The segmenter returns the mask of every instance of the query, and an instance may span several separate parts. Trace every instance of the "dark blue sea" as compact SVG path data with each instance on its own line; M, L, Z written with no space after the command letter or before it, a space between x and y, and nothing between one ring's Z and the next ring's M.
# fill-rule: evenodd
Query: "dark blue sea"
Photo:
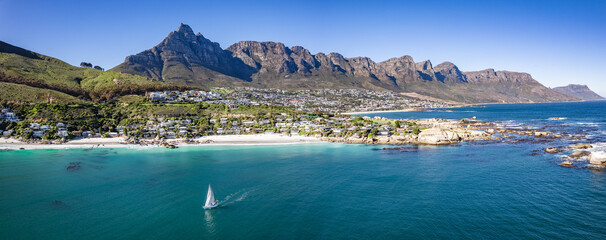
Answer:
M126 148L106 149L26 150L0 152L0 239L606 239L606 172L579 167L565 168L558 165L563 154L547 154L541 151L547 146L571 144L565 140L551 140L546 142L511 143L494 141L487 143L471 142L445 146L386 146L331 143L284 145L183 147L178 149L152 148L130 149ZM383 113L377 115L389 118L439 118L456 119L476 117L481 121L497 121L508 126L525 125L580 136L577 142L606 143L606 102L486 105L422 112ZM216 197L223 204L218 208L204 211L202 207L209 182L213 187ZM79 168L73 171L65 168L74 162L79 162Z

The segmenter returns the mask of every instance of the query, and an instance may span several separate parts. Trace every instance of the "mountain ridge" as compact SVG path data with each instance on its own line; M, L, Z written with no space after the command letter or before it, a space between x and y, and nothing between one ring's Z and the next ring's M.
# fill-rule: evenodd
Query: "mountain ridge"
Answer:
M224 49L199 33L195 34L189 25L181 24L177 30L170 33L161 43L146 51L126 57L125 61L111 70L140 75L166 82L206 87L223 86L237 87L239 86L272 87L291 89L324 88L358 88L404 92L414 92L443 99L469 103L486 102L523 102L572 101L577 99L554 91L537 82L529 74L489 69L477 71L463 72L455 64L448 62L441 63L435 66L428 60L417 62L409 55L391 58L381 62L376 62L367 57L359 57L347 58L336 52L311 54L308 50L300 46L289 47L282 43L269 41L262 42L252 41L240 41Z
M603 97L591 90L587 85L577 84L568 84L570 85L552 88L554 91L571 96L579 98L583 100L589 101L596 100L606 100L606 98Z

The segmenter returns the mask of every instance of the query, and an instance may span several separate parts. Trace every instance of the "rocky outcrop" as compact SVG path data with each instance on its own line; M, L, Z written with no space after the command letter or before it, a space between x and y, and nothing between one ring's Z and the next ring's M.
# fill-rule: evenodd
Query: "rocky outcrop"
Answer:
M573 163L570 161L565 161L557 165L563 166L561 167L566 167L571 168L569 167L574 167Z
M588 86L584 85L572 84L568 84L570 85L559 87L557 87L553 88L554 91L570 96L585 100L591 101L592 100L606 100L606 98L605 98L590 90Z
M459 142L461 138L459 136L456 132L450 130L438 128L430 128L421 131L418 136L418 143L437 145L447 144Z
M135 74L171 83L200 86L240 86L273 87L292 89L327 88L358 88L407 92L413 92L435 98L459 102L535 102L576 100L576 98L555 92L537 82L529 74L494 70L490 69L474 72L462 72L454 63L444 62L434 67L429 60L415 63L411 56L402 56L377 63L366 57L347 58L338 53L325 54L321 53L313 54L308 50L300 46L288 47L282 43L272 42L241 41L230 46L225 50L199 33L195 34L189 26L181 24L177 30L171 33L158 45L141 53L127 57L124 62L111 70Z
M576 144L568 146L568 148L575 149L585 149L592 148L592 145L590 144Z
M577 151L569 155L570 158L578 158L587 156L591 155L591 152L582 150L578 151Z

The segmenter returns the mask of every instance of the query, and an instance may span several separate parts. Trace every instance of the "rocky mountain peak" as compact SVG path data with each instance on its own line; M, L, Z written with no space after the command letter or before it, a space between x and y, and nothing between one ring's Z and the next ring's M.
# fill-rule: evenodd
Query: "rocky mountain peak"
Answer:
M467 81L467 76L460 71L458 67L454 64L450 62L447 61L440 64L439 64L433 68L435 72L436 78L439 81L447 83L466 83Z
M176 32L185 34L189 34L193 35L194 33L191 27L188 25L181 23Z
M433 71L433 67L431 61L429 60L425 60L427 61L424 61L416 63L416 66L417 70L422 71Z

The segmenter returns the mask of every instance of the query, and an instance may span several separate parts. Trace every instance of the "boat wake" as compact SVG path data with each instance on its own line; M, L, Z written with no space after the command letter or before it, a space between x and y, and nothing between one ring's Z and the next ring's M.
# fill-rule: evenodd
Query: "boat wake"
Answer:
M236 192L225 197L226 198L221 201L221 206L228 206L235 203L239 202L247 198L250 194L250 193L255 191L257 189L244 189Z

